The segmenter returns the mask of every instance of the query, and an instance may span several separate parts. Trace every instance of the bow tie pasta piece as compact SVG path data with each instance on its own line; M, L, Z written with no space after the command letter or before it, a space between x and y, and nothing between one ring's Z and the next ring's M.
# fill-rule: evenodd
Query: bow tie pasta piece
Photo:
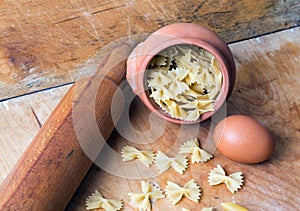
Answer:
M175 46L172 46L170 47L166 50L161 52L160 55L161 55L167 58L174 59L175 57L178 53L178 51Z
M238 191L238 189L240 189L243 184L244 181L243 180L242 172L237 172L232 174L228 176L227 177L224 170L220 165L216 165L218 166L210 171L212 172L209 173L208 181L210 186L212 186L217 185L222 183L226 184L227 188L233 193Z
M211 62L211 66L210 70L214 76L215 78L215 85L216 89L220 89L222 84L222 79L223 77L221 72L220 69L218 62L217 62L216 58L212 58Z
M224 182L229 190L233 193L238 191L238 190L243 184L243 179L242 172L235 172L237 173L230 174Z
M182 198L184 196L195 202L198 202L200 198L201 192L200 188L194 180L193 179L188 182L182 187L172 182L168 181L167 182L166 192L167 198L171 201L173 205L177 204Z
M212 103L213 101L208 99L209 100L196 100L188 104L187 104L180 106L184 109L188 109L203 110L209 110L211 111L215 109L213 108Z
M180 153L188 153L192 154L191 159L192 159L192 163L206 162L206 161L210 160L213 156L204 150L200 148L199 143L197 139L193 139L189 141L188 141L182 145L180 149Z
M210 98L208 99L215 99L217 96L219 92L219 89L218 88L215 88L211 89L211 91L206 95Z
M166 104L164 101L160 100L155 102L163 109L161 110L163 110L169 113L170 113L170 109Z
M167 106L169 110L170 115L175 118L187 117L186 116L188 115L188 112L183 109L173 100L167 100L163 102L167 105Z
M247 211L249 210L237 204L229 202L225 203L221 203L221 205L224 210L225 211Z
M171 83L168 89L173 93L174 93L174 96L176 96L183 93L188 90L189 90L189 86L185 83L184 82L174 81L175 82Z
M187 121L196 121L200 116L200 111L195 109L194 110L190 110L188 113L186 118L184 119Z
M194 74L193 72L189 72L185 78L184 77L184 81L187 85L191 86L195 83L198 83L199 82L198 75Z
M162 152L161 151L157 151L159 152L156 155L156 166L159 170L160 173L164 173L163 172L168 170L172 165L172 158L170 158Z
M199 66L199 64L192 62L188 64L187 67L190 71L189 72L190 74L194 74L196 76L200 74L201 70L201 66ZM201 83L197 78L196 83Z
M171 100L174 95L174 93L170 90L164 87L159 88L161 89L153 90L152 92L150 96L150 97L154 99L155 102L162 101Z
M187 98L190 102L192 102L196 99L202 95L198 95L200 94L198 93L194 90L190 89L191 90L187 90L187 91L183 93L183 96Z
M222 74L220 70L220 67L215 57L210 53L199 47L191 45L176 45L166 49L159 53L160 56L155 56L148 67L150 68L147 72L146 78L147 84L149 88L150 96L162 109L173 118L188 121L194 121L200 118L203 113L214 111L214 101L220 92L222 84Z
M176 46L179 51L178 55L174 58L177 60L178 65L185 66L186 66L186 64L191 62L191 48L189 48L183 45L180 45Z
M116 199L105 199L101 194L99 191L95 191L96 192L91 195L91 197L90 195L86 201L87 210L97 209L101 208L106 210L107 211L116 211L120 210L123 206L123 204L122 200Z
M153 199L160 199L165 197L162 192L158 187L156 187L148 182L142 181L141 183L142 193L128 193L129 196L131 201L134 205L136 207L141 210L151 211L151 204L150 200Z
M175 102L179 105L184 105L190 103L190 102L187 96L184 96L184 94L179 94L181 95L177 95L174 99Z
M173 158L171 158L164 154L163 152L159 151L158 152L156 156L156 165L159 170L160 173L164 173L163 172L168 170L170 167L174 168L174 170L181 174L183 174L187 167L188 163L188 161L185 155L181 154L180 154Z
M172 162L172 166L176 172L177 171L179 174L183 174L186 169L188 164L188 161L186 157L187 156L181 155L180 154L178 155L174 158Z
M124 146L121 153L122 153L123 162L124 161L130 161L136 159L140 160L146 167L151 167L149 166L153 163L155 155L153 151L154 150L141 150L141 151L134 147L130 146Z
M180 81L183 81L184 77L185 79L189 73L190 72L186 70L186 69L182 67L179 67L177 68L173 71L172 72L176 73L176 79Z
M214 168L214 169L210 171L208 179L209 185L214 186L212 185L217 185L223 183L224 176L226 178L224 169L219 165L216 165L218 166Z
M154 76L154 78L148 81L148 86L151 87L156 88L154 89L159 89L164 86L169 84L170 83L171 83L175 80L171 78L170 79L169 75L167 75L163 74L160 70L160 72Z
M210 99L207 97L209 96L204 94L205 87L203 83L196 83L194 84L193 84L189 87L191 88L190 90L194 92L193 95L195 98L199 97L203 97L204 95L205 99Z

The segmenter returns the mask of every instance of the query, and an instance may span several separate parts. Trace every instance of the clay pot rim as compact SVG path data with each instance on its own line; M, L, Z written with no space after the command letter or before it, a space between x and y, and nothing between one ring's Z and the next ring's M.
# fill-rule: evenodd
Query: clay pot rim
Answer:
M210 43L191 37L182 37L168 36L168 37L172 38L158 46L153 47L147 52L141 54L135 55L137 60L139 60L135 62L141 64L140 68L136 70L137 72L132 74L138 74L139 85L135 91L142 99L147 99L148 101L143 100L147 107L152 111L162 118L168 121L181 124L193 124L198 123L205 120L209 118L222 106L226 99L227 95L229 91L229 76L228 74L229 66L223 54L216 48ZM222 86L220 92L215 100L214 107L214 111L207 112L201 115L200 118L194 121L189 121L177 119L172 117L160 108L150 97L147 93L147 89L145 81L145 73L147 70L148 65L151 59L160 52L168 47L182 44L188 44L197 46L202 48L210 52L217 60L221 68L222 77ZM138 46L138 47L142 48L153 36L167 36L167 35L152 34L151 36ZM129 75L133 73L128 73Z

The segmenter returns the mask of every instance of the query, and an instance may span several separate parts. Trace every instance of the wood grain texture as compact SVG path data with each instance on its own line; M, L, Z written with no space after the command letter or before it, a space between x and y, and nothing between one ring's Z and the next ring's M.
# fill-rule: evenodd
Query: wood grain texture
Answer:
M199 211L202 207L213 206L220 208L220 202L235 201L239 204L244 206L250 210L297 210L300 206L300 202L298 194L300 186L300 144L299 140L300 134L299 110L300 106L299 90L300 86L300 39L300 27L241 42L230 45L237 64L237 80L235 88L225 108L209 121L196 125L182 126L164 122L155 116L151 116L149 112L142 104L139 99L134 99L131 105L129 114L130 122L125 118L121 118L118 126L101 152L98 158L68 206L66 210L85 210L85 199L96 190L101 191L106 198L121 198L124 202L124 210L135 210L129 200L128 192L141 192L140 184L141 180L154 182L164 189L168 180L183 185L192 178L201 186L202 195L199 203L194 203L185 198L174 207L167 199L156 200L153 204L153 210L180 210L184 207ZM211 129L222 116L239 113L249 115L257 119L269 129L276 143L275 151L271 159L263 163L252 165L241 164L228 160L215 150L210 133ZM188 140L197 136L201 141L201 145L208 151L214 154L214 158L207 163L191 164L183 176L172 170L159 174L155 166L148 169L137 161L124 163L121 159L121 151L123 146L130 145L143 149L163 150L170 156L175 156L181 144ZM214 167L220 163L228 174L239 171L243 172L245 179L244 185L240 191L233 194L223 185L212 187L208 185L207 177L210 170Z
M54 109L60 101L71 85L68 85L57 88L24 96L1 102L0 103L0 156L0 184L12 170L18 160L19 159L40 129L39 124L43 125Z
M227 42L231 42L298 25L300 20L300 4L298 0L259 0L255 1L241 0L205 0L170 0L166 1L152 0L130 0L80 1L61 0L49 1L22 1L7 0L0 3L0 100L63 84L73 82L87 75L92 75L102 55L97 53L104 46L120 38L140 34L149 33L165 25L177 22L192 22L202 24L218 32Z
M22 156L13 170L4 181L0 188L0 210L63 210L89 169L93 161L114 128L114 123L121 114L124 98L118 90L118 86L125 80L126 66L126 60L134 45L132 42L128 43L120 43L116 48L103 58L99 65L97 73L91 78L79 82L72 86L48 119ZM112 99L116 99L119 103L114 107L114 113L111 112ZM93 130L96 126L97 130Z

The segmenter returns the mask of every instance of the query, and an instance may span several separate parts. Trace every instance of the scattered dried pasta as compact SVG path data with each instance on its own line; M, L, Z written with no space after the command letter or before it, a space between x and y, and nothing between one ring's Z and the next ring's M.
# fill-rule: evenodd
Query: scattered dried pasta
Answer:
M156 156L156 165L159 170L160 173L164 173L163 172L168 170L171 167L173 167L178 173L183 174L188 165L188 161L185 155L181 154L178 154L176 157L172 158L169 157L162 152L160 151L159 150Z
M124 146L121 153L122 153L123 162L124 161L130 161L135 159L139 159L145 166L150 167L151 164L153 163L155 155L153 151L154 150L141 150L141 151L134 147L130 146Z
M182 211L190 211L190 210L186 208L182 208Z
M217 184L225 183L228 189L233 193L239 189L243 184L243 179L242 172L238 172L231 174L228 176L227 177L224 170L220 165L216 165L218 166L210 171L212 172L209 173L208 181L210 186L219 185Z
M215 57L205 49L192 45L176 45L163 50L150 61L148 68L146 79L149 89L151 98L167 113L174 118L189 121L197 120L201 114L214 110L213 104L221 89L223 76L220 70L220 67Z
M221 205L224 210L225 211L247 211L249 210L235 203L228 202L226 203L221 203Z
M214 207L205 207L200 210L202 211L213 211L214 209Z
M198 202L200 198L201 192L200 188L194 180L193 179L188 182L182 187L172 182L168 181L167 182L166 192L167 198L171 201L173 205L177 204L182 198L184 196L195 202Z
M106 210L107 211L116 211L120 210L123 206L123 204L122 200L116 199L105 199L101 194L99 191L95 191L92 195L87 198L86 202L87 210L96 209L101 208Z
M165 197L160 189L149 183L144 181L141 182L142 193L128 193L129 196L131 201L138 209L142 210L151 211L151 205L150 200L163 198Z
M206 161L210 160L213 156L204 150L199 147L199 143L197 139L193 139L189 141L188 141L182 145L180 149L180 153L190 153L192 154L191 159L192 159L192 163L206 162Z

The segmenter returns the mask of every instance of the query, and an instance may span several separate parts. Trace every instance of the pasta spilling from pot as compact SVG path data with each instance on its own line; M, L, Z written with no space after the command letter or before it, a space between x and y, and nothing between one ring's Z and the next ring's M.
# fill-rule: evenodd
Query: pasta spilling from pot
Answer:
M146 76L147 87L149 88L150 96L161 109L173 118L188 121L194 121L200 118L203 113L214 111L214 102L220 92L222 84L222 74L217 59L208 51L200 47L192 45L175 45L165 49L152 58L148 65Z

